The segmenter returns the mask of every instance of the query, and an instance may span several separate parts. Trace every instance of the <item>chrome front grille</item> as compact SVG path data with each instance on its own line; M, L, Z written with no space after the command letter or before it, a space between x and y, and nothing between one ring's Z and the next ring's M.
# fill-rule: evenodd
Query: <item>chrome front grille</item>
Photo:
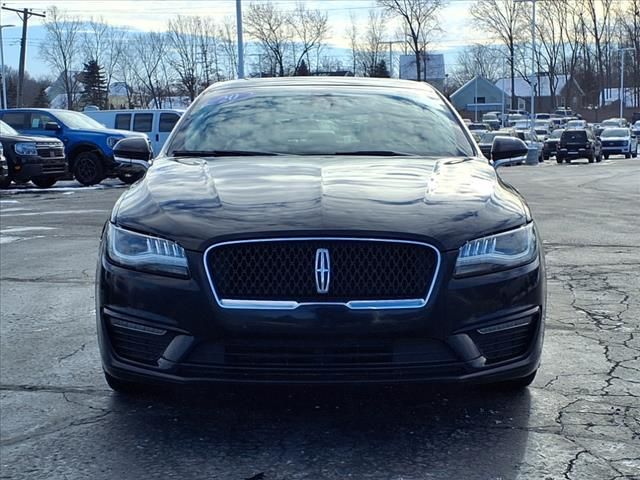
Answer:
M276 308L291 309L303 304L344 304L352 308L414 308L424 306L433 287L440 260L439 252L433 246L418 242L394 240L354 238L286 238L228 242L210 247L205 254L205 265L214 294L220 306L232 308Z

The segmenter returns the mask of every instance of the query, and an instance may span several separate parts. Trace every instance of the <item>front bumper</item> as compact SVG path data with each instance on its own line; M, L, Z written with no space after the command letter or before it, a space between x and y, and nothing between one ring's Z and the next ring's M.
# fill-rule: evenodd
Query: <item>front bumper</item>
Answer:
M68 173L68 165L65 158L31 158L27 161L15 161L10 164L9 169L10 176L16 180L23 180L27 181L34 177L47 176L53 176L57 178L66 176Z
M602 149L603 153L612 154L628 154L632 152L631 147L631 145L627 145L625 146L603 146Z
M456 253L443 253L443 262L431 300L425 307L415 309L354 311L342 306L309 306L290 311L240 310L221 309L216 303L206 278L201 254L188 252L192 278L181 280L136 272L113 265L101 254L97 275L97 327L103 367L110 375L123 380L156 383L284 383L288 384L458 382L493 382L523 377L538 369L543 342L546 288L543 257L526 266L503 272L463 279L451 279Z

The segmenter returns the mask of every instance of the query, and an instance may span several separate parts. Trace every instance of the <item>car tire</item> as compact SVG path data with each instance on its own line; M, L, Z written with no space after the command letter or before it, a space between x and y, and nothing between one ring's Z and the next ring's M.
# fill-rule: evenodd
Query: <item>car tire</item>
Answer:
M550 155L546 154L544 156L543 154L543 158L544 160L548 160L550 159Z
M147 386L143 384L127 381L122 380L112 376L106 372L104 372L105 379L110 388L114 391L118 393L129 395L141 394L148 390Z
M607 160L609 159L609 154L604 154L604 159Z
M143 177L143 173L125 173L118 175L118 179L124 183L128 185L132 184Z
M53 186L57 181L57 177L53 176L48 176L44 175L46 176L40 176L32 178L31 180L37 187L42 188L49 188Z
M602 160L602 154L599 154L596 158L596 162L600 163Z
M625 159L627 159L631 158L631 153L626 153L625 155Z
M556 160L558 164L562 164L563 163L563 159L559 157L556 157Z
M500 382L493 384L493 387L500 390L510 390L510 391L523 389L529 386L534 380L538 371L536 370L528 375L524 377L519 378Z
M589 163L594 163L595 161L595 156L593 153L589 155L588 160Z
M5 178L4 180L0 181L0 189L8 189L11 184L11 179L9 178Z
M101 159L95 152L81 152L74 158L74 176L76 180L84 186L88 186L100 183L104 177L104 170Z

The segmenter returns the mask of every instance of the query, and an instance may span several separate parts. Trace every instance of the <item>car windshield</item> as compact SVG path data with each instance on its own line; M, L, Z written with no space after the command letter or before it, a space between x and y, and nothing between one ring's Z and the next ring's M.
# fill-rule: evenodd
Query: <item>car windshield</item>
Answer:
M214 90L202 95L186 113L165 150L170 156L197 152L204 156L209 152L267 152L273 154L314 155L353 154L371 152L394 152L408 155L431 156L472 156L474 151L469 139L447 105L433 92L428 89L410 92L386 88L364 89L344 88L303 88L294 86L286 89L262 87L253 91L240 91L229 94Z
M609 128L611 129L607 129L602 132L601 137L625 137L629 135L629 134L628 130L620 128Z
M620 125L619 121L615 120L606 120L601 123L601 127L614 126L618 126Z
M17 136L18 132L10 126L4 122L0 121L0 135Z
M487 130L487 126L483 124L471 124L467 127L471 130Z
M536 134L540 134L545 135L548 133L547 129L537 129L535 130Z
M75 129L95 129L104 130L105 127L91 118L79 112L67 111L56 111L55 114L68 128Z

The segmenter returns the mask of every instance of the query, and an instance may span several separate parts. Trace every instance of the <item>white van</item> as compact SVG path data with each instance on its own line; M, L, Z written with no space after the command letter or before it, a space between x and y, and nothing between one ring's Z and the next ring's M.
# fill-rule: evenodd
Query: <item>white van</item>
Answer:
M108 128L141 132L146 133L151 142L154 154L158 153L175 125L185 110L173 109L151 109L129 110L97 110L85 109L84 114L90 117Z

